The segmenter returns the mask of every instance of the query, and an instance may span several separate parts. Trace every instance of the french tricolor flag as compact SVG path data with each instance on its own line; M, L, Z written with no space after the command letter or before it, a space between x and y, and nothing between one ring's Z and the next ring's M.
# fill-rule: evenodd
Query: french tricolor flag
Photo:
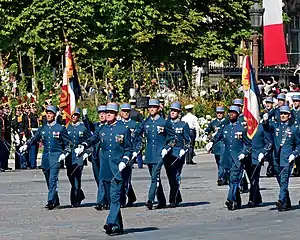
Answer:
M288 63L285 39L283 30L282 9L283 5L282 4L282 0L263 0L263 6L265 10L264 13L264 31L263 35L264 49L264 66L269 66L283 64Z
M252 67L249 56L245 56L243 64L242 79L242 83L244 91L244 116L247 123L247 135L249 139L253 138L257 130L259 123L260 119L259 102L259 91L255 78L255 74Z

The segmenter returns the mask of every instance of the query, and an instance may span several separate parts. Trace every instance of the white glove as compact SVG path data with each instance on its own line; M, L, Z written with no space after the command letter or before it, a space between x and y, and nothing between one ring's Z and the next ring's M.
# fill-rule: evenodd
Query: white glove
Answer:
M186 152L184 149L181 149L179 153L179 156L180 158L184 156Z
M76 157L77 157L84 152L85 147L82 145L78 145L77 149L76 147L74 151L76 155Z
M118 166L120 173L126 166L127 165L123 162L120 162Z
M21 142L20 143L20 138L18 134L15 134L14 137L14 139L16 146L19 146Z
M208 142L210 143L207 143L205 147L207 151L207 152L211 152L210 151L213 145L213 142Z
M83 115L86 116L87 114L87 109L85 107L82 111Z
M58 159L58 162L62 161L66 159L66 155L65 154L61 154Z
M87 159L88 157L88 155L89 154L85 153L83 155L83 161Z
M289 163L290 163L295 160L295 156L296 155L292 154L290 155L288 161L289 159Z
M133 152L132 155L132 159L137 158L138 155L137 152Z
M20 147L19 150L21 153L25 152L27 150L28 146L26 145L24 145Z
M258 157L258 161L261 162L264 157L264 154L263 153L259 153Z
M161 153L161 157L164 158L167 154L168 153L167 149L162 149Z
M201 140L204 142L207 142L208 136L207 135L203 135Z
M269 115L270 114L266 113L264 114L263 115L263 120L266 121L269 119Z
M245 158L245 154L240 154L238 157L239 162L240 161Z

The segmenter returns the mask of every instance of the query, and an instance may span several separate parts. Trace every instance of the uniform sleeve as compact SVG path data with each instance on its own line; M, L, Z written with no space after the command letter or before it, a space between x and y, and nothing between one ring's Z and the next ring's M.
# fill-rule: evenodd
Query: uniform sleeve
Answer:
M123 157L121 161L126 163L127 162L131 159L132 153L132 148L131 137L131 133L129 129L127 129L125 133L124 140L124 153Z
M169 150L175 146L176 145L176 141L177 139L176 134L173 128L172 129L172 125L170 121L167 121L165 126L166 136L166 140L164 148L168 150Z
M215 143L223 140L223 130L225 126L226 125L221 125L221 126L218 130L216 134L215 134L211 140L214 144Z
M271 133L264 130L264 141L265 145L262 151L262 152L265 156L267 154L271 151L273 144L271 134Z
M101 138L100 137L101 131L103 127L104 126L101 126L97 128L96 132L82 143L82 145L84 145L88 148L94 145L99 142L100 142Z
M295 144L294 142L295 146L295 149L292 154L296 157L298 157L300 154L300 132L298 128L297 127L295 132L295 136L294 140L295 138Z
M82 120L84 124L84 125L87 129L89 132L93 132L95 131L94 126L89 119L88 116L83 116Z
M243 141L244 145L243 152L242 152L246 157L250 155L252 150L252 143L250 139L249 139L247 135L247 131L245 130L243 133Z
M190 135L190 131L189 127L187 123L186 122L183 130L184 144L184 150L187 150L190 146L191 140Z
M208 126L205 130L205 133L209 134L213 131L212 122L210 122Z
M66 128L64 127L63 126L60 136L60 138L64 147L64 154L67 155L71 153L71 150L73 146L72 147L72 142L70 137L68 133Z
M146 120L144 121L143 122L138 124L133 134L135 136L131 139L133 139L132 143L133 151L136 152L140 152L142 150L142 146L143 138L142 136L144 132L144 127L146 123Z
M40 127L32 138L31 137L27 143L28 148L33 144L39 142L41 140L42 136L41 134L43 127Z

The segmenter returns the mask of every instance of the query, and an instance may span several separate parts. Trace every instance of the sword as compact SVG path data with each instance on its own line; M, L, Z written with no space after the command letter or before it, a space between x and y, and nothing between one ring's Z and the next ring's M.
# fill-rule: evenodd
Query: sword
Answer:
M126 167L129 166L132 161L138 157L133 157L132 158L128 160L125 164L126 164ZM122 171L119 170L114 176L111 181L111 182L116 179L116 176ZM137 156L140 154L138 152Z
M261 164L259 163L258 163L255 168L251 176L250 180L252 180L257 169L257 167Z
M176 158L172 164L171 165L171 166L175 164L175 162L179 160L180 158L181 160L181 157L185 156L185 155L188 151L188 149L186 149L184 155L180 157L180 156Z

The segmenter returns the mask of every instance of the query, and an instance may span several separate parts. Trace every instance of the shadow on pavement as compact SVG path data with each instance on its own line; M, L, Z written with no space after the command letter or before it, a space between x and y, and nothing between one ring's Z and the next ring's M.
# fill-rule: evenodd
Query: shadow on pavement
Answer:
M156 227L146 227L144 228L132 228L126 229L124 230L124 234L139 233L153 231L157 231L160 229Z
M210 204L211 203L206 201L204 202L188 202L182 203L179 205L179 209L181 207L192 207L197 206Z
M77 208L86 208L93 207L97 204L93 203L82 203L79 207L75 207ZM59 206L58 209L65 209L74 208L74 207L73 207L70 205L61 205L63 206Z

